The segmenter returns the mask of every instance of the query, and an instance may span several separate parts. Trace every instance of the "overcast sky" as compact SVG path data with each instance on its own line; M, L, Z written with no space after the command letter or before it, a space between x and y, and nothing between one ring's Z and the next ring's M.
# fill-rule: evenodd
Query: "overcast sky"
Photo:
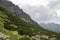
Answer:
M60 24L60 0L9 0L11 1L17 5L21 8L28 14L32 17L31 18L35 20L36 22L41 23L47 23L51 22L58 23Z

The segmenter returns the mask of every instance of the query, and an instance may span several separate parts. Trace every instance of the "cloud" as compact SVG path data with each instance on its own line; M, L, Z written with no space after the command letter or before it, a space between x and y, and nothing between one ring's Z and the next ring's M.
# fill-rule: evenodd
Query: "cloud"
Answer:
M41 22L45 23L52 22L59 23L60 25L59 21L60 23L60 11L59 13L60 7L60 0L47 0L49 1L45 0L46 1L42 0L44 1L38 0L22 0L18 1L20 0L14 1L16 0L10 0L12 1L16 4L20 6L20 8L22 8L26 13L30 15L32 19L39 23L43 23ZM41 4L41 2L42 2L42 3Z
M50 1L48 5L49 5L50 8L55 10L60 9L60 0L52 0L54 1Z
M23 5L23 7L22 7L26 13L30 15L32 19L33 19L39 23L44 22L54 21L55 20L54 17L55 19L57 15L55 14L58 14L54 11L50 11L52 10L47 6L42 6L44 5L36 6L38 5L34 6L28 5Z
M16 4L24 4L22 5L26 4L35 5L39 5L37 4L41 5L42 4L46 5L47 1L48 0L16 0L18 1L14 0L9 0L15 3Z

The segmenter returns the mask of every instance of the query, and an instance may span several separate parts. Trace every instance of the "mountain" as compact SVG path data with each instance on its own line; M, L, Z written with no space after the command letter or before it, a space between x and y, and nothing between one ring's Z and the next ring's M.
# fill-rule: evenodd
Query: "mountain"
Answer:
M58 24L52 23L48 23L46 24L42 23L39 25L43 26L43 28L53 31L58 32L60 32L60 25Z
M34 21L30 18L30 16L26 14L23 10L18 7L19 6L15 7L17 6L11 2L7 0L0 0L0 40L60 40L60 33L58 33L44 29L40 26Z
M7 6L5 7L11 11L9 12L16 13L17 16L33 24L37 26L39 26L39 24L38 24L34 21L33 21L29 15L24 12L23 11L23 10L18 7L18 6L13 4L12 2L5 0L0 0L0 3L4 5L5 6Z

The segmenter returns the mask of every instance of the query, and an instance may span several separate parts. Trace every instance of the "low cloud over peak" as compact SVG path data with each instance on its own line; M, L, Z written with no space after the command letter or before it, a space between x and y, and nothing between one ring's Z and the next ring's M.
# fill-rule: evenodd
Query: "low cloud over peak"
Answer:
M60 12L59 11L60 11L60 0L46 0L45 4L43 3L43 4L38 4L38 5L31 5L27 3L26 4L22 4L22 6L20 6L21 4L20 4L21 2L18 4L25 12L31 16L32 19L34 19L35 21L39 23L48 23L49 22L59 23L60 24L59 22L60 22ZM38 1L35 0L36 2ZM46 4L46 5L45 4Z
M25 12L30 15L32 19L33 19L39 23L45 22L49 22L53 21L51 22L55 21L54 22L58 20L54 20L57 18L57 14L56 10L53 10L48 7L50 6L47 6L41 5L37 7L37 5L35 6L27 5L23 5L23 7L22 7Z

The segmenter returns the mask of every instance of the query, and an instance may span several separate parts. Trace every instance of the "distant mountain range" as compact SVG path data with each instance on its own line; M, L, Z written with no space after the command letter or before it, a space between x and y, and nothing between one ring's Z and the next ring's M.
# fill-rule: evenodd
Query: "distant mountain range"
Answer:
M60 40L60 33L58 33L44 29L37 23L33 20L32 21L31 17L27 14L21 9L16 5L11 2L7 0L0 0L0 40Z
M44 28L52 31L59 32L60 32L60 25L59 24L51 23L44 24L46 23L44 23L39 24Z

